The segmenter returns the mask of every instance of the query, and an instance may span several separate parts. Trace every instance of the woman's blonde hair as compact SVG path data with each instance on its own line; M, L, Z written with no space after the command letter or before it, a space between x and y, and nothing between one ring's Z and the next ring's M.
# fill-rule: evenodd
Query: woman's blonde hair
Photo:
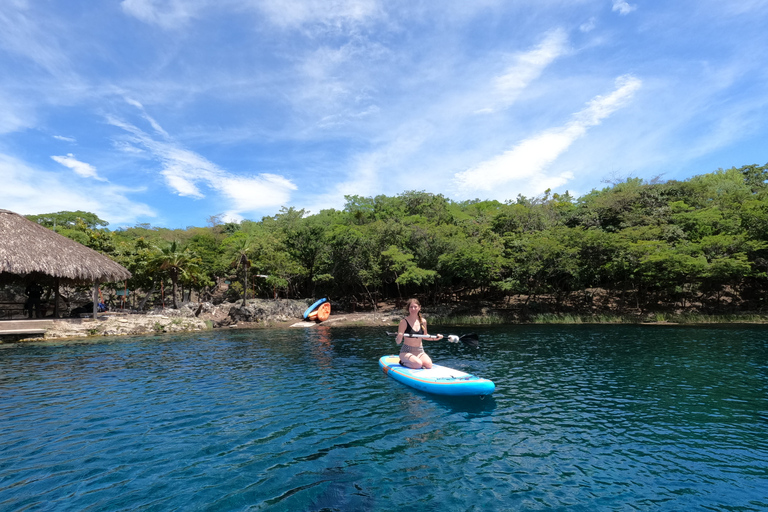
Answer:
M419 322L422 326L426 325L426 322L421 313L421 305L417 298L410 298L406 303L405 310L406 308L406 313L409 314L410 313L409 309L410 309L411 304L415 304L419 306L419 310L418 314Z

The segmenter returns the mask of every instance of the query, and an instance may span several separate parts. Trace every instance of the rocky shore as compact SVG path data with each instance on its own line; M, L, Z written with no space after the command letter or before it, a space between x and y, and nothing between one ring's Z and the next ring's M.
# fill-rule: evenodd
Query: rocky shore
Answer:
M135 335L199 331L222 328L280 328L297 327L310 328L321 324L302 320L303 311L314 301L280 299L274 300L252 299L244 307L241 302L215 304L209 303L186 303L178 309L160 309L142 313L122 311L111 311L98 315L96 319L88 318L54 320L51 327L46 328L44 339L55 339L75 337ZM383 304L376 311L356 312L331 311L331 317L321 325L396 325L403 313L392 305Z

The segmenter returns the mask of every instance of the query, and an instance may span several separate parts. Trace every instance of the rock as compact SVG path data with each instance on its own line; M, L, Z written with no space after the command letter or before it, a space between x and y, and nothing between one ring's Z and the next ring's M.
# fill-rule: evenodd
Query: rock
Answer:
M203 320L195 318L182 318L178 317L172 318L165 315L120 315L119 316L105 315L95 320L85 319L70 319L54 320L52 327L47 329L45 339L72 337L128 335L135 335L164 332L199 331L209 329L208 324Z
M233 323L246 322L250 323L257 322L257 323L286 322L292 319L296 319L301 318L304 311L311 302L308 300L298 300L280 299L272 300L255 299L247 301L245 307L241 304L230 304L228 315Z

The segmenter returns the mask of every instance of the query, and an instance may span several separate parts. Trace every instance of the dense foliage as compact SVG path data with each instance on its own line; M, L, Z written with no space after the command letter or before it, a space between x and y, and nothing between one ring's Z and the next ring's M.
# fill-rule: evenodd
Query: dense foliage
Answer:
M393 197L348 196L345 208L310 214L290 207L262 220L226 224L213 217L208 226L171 230L143 225L111 232L97 216L84 212L66 212L28 217L114 258L134 274L130 282L115 285L147 293L178 286L209 298L226 280L230 299L242 298L244 289L255 296L300 298L328 296L338 301L362 302L418 295L431 302L477 298L512 301L523 309L591 310L608 307L617 312L696 308L707 313L762 309L768 295L768 168L753 165L696 176L686 181L650 181L628 179L576 199L565 193L500 202L479 200L455 202L442 196L412 190Z

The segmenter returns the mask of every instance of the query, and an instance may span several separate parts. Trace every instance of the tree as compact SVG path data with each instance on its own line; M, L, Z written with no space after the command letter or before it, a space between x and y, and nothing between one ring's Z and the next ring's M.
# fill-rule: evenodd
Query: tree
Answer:
M30 220L50 229L57 231L60 229L76 229L80 226L82 231L85 228L93 230L99 228L106 227L109 223L101 219L95 214L88 212L77 210L79 211L59 211L61 212L25 216Z
M504 272L506 277L504 288L528 295L528 300L545 293L554 293L558 303L566 293L574 290L578 277L578 247L569 242L569 229L563 227L555 229L522 235L510 235L505 238L505 251L507 255Z
M503 247L498 237L482 240L478 240L462 236L455 236L451 240L449 249L440 256L438 262L438 271L445 281L455 286L459 285L473 291L479 289L481 294L500 278L503 265Z
M381 252L382 258L384 275L390 274L389 279L394 281L397 287L399 297L402 298L400 291L400 286L414 285L418 287L428 285L434 282L439 273L433 270L427 270L419 268L414 261L414 255L402 252L399 248L393 245L388 250Z
M158 248L151 266L157 271L167 272L172 284L172 297L174 309L178 309L177 297L179 280L183 277L191 277L194 272L198 269L199 262L199 258L187 248L180 248L175 240L168 247Z
M243 277L243 306L245 306L248 292L248 272L252 265L250 255L253 248L253 238L240 230L225 240L227 249L226 252L230 259L230 265L236 272L241 270Z

